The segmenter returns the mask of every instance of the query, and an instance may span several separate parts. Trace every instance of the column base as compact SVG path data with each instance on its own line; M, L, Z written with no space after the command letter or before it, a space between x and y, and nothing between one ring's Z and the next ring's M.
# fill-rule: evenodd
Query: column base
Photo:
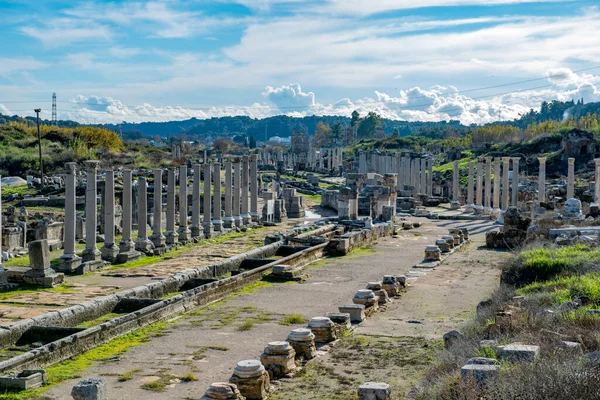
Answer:
M230 229L232 228L234 224L234 220L232 216L228 217L227 216L223 218L223 227L226 229Z
M203 223L203 227L204 237L207 238L211 238L214 234L214 228L211 222L206 222L208 223Z
M219 220L212 220L213 228L214 231L217 232L221 232L223 229L223 221Z
M77 269L81 263L82 258L74 254L64 254L58 259L58 263L55 269L57 272L74 273Z
M460 202L455 200L450 203L450 209L453 210L457 210L461 208L461 206Z
M253 222L258 223L260 221L260 217L259 213L255 212L251 212L250 215L252 223Z
M141 252L145 254L148 254L153 253L154 246L152 242L147 238L138 238L135 242L135 244L134 249Z
M165 247L166 243L166 239L164 235L161 233L157 234L154 234L149 237L153 244L155 249Z
M87 262L100 261L101 259L101 252L96 248L90 249L86 248L82 253L82 262Z
M501 212L502 211L498 208L494 208L491 210L491 214L496 218L498 218Z
M483 210L483 214L486 215L491 215L492 211L491 207L484 207Z
M186 227L188 226L184 227L180 227L178 230L178 234L179 236L178 238L179 242L186 243L190 240L191 240L191 230Z
M474 209L474 213L478 215L484 214L483 213L483 207L480 205L475 205Z
M101 255L102 260L108 261L112 263L116 261L116 258L119 252L119 248L113 243L114 244L106 245L102 248Z
M202 227L198 226L192 226L190 230L191 234L191 238L199 238L201 235L202 231Z
M472 203L470 203L465 206L465 212L471 212L471 213L475 212L475 205Z
M131 241L124 245L126 246L121 245L119 254L117 255L116 262L120 264L136 260L141 258L142 253L134 249L134 245Z
M241 227L243 223L241 217L239 216L235 216L233 217L234 221L234 225L237 227Z
M242 214L241 217L243 225L249 225L251 221L251 219L250 214Z
M178 233L175 231L167 231L165 234L165 241L166 245L174 245L178 243L178 239L179 237Z

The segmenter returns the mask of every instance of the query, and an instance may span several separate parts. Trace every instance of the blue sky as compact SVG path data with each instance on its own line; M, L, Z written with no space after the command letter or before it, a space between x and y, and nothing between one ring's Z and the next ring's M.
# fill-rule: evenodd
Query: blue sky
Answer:
M595 1L475 0L288 0L86 1L0 1L0 113L31 115L34 108L42 107L44 117L50 118L51 94L57 92L59 118L85 122L156 121L229 115L248 115L259 118L277 114L301 115L314 114L348 115L357 108L362 114L373 110L388 118L411 120L439 120L458 119L467 124L514 118L544 100L582 98L588 101L600 101L600 90L597 85L600 74L600 46L596 43L600 26L600 10Z

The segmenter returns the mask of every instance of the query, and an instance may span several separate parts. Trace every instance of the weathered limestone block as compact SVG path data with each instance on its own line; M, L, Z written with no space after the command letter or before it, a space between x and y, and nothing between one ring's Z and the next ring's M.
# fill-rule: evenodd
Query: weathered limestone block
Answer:
M261 362L269 373L271 379L277 379L289 376L294 373L296 368L295 359L296 352L290 344L290 343L283 341L278 341L274 342L270 342L265 348L260 360Z
M339 313L349 313L351 322L355 322L360 323L365 319L365 306L360 304L353 304L349 305L345 305L338 307Z
M461 244L465 242L465 238L462 229L456 228L454 229L450 229L449 232L455 239L455 246L456 244L456 239L458 236L459 242L459 244Z
M475 358L471 358L467 361L467 365L499 365L499 361L496 359L492 358L478 357L473 357Z
M45 370L24 370L16 375L0 376L0 388L2 391L9 390L18 390L18 391L31 389L39 387L47 382L47 376Z
M459 343L463 340L463 335L459 332L455 330L454 330L444 334L443 339L444 349L448 350L449 349L453 346L457 345Z
M453 236L448 235L444 235L443 237L442 235L442 239L446 241L451 250L454 249L455 245L455 240Z
M461 376L463 380L475 379L475 381L479 384L483 383L498 376L500 368L500 365L490 365L470 364L466 364L461 369Z
M287 340L294 349L296 354L297 359L303 358L305 360L310 360L316 357L315 335L311 331L310 329L303 328L299 328L291 331L287 338Z
M363 305L367 308L372 307L376 307L378 303L379 299L372 290L366 289L358 290L352 300L354 304L358 304Z
M538 359L540 354L540 346L532 345L527 345L516 343L511 344L507 345L500 348L500 358L507 361L512 362L532 362Z
M374 291L381 290L382 288L382 283L380 282L368 282L367 286L366 284L366 289L368 289Z
M440 248L436 245L427 245L425 251L425 261L440 261L442 252Z
M231 383L225 382L219 382L215 383L212 383L201 398L201 400L245 400L236 385Z
M396 278L401 287L406 287L407 285L407 277L404 275L397 275Z
M358 391L357 389L358 400L391 400L392 389L390 385L386 383L374 382L368 382L359 386Z
M103 379L93 378L89 378L81 381L76 385L72 388L71 395L74 400L108 400L106 385L105 381Z
M464 239L465 241L469 241L470 239L469 232L468 228L464 227L462 228L460 228L460 229L463 234Z
M388 295L387 291L383 290L385 289L380 289L374 291L375 296L378 297L378 304L380 305L384 305L390 302L391 302L391 300Z
M302 267L295 267L292 265L277 265L272 268L271 276L276 279L283 280L296 280L300 278L304 275Z
M315 337L314 341L317 343L328 343L333 341L337 339L337 333L335 327L335 325L331 319L327 317L313 317L309 322L308 326L311 331Z
M451 248L447 241L443 239L438 239L437 241L436 239L435 245L439 248L442 253L449 253L451 250Z
M326 316L334 322L340 331L340 338L343 334L343 333L351 329L351 319L349 313L327 313Z
M233 374L229 380L229 382L236 385L242 395L249 400L262 400L267 398L270 391L270 381L269 374L259 360L245 360L239 362L235 368Z
M397 280L393 275L384 275L382 285L382 289L385 290L390 297L393 297L398 295L400 285Z
M29 256L31 269L25 272L23 276L23 281L28 284L46 287L52 287L63 282L64 277L64 273L57 273L52 269L50 267L50 258L48 240L46 239L41 240L37 240L29 243Z

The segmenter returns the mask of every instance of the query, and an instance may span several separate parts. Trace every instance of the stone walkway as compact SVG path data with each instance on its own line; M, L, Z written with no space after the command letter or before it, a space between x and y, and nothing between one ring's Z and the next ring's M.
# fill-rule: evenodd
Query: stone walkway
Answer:
M372 252L360 251L356 255L317 262L307 270L311 277L303 284L269 284L255 293L242 294L207 308L198 310L177 320L164 334L153 338L146 345L134 348L117 358L94 365L81 376L103 376L109 381L109 398L132 399L198 399L211 382L227 380L239 360L259 357L267 342L285 339L290 330L303 325L284 326L279 322L292 313L299 313L307 319L337 310L338 305L351 303L352 296L368 282L381 279L384 274L402 274L422 260L425 246L434 242L436 238L447 233L447 228L468 225L473 233L474 243L448 258L440 267L420 277L403 297L390 305L387 312L378 314L357 329L359 334L399 336L418 335L439 339L444 332L455 328L472 314L478 301L490 292L497 283L498 270L485 263L501 253L491 253L477 248L484 240L484 231L494 228L487 222L426 221L421 228L402 232L398 237L381 239ZM71 388L79 380L69 380L51 389L45 395L52 399L67 399ZM151 382L155 390L159 383L165 383L162 392L141 388ZM198 380L184 383L178 378L192 373ZM418 327L406 323L410 318L421 321ZM285 399L301 397L285 397L286 382L278 398ZM307 399L328 398L311 396L311 390L304 390ZM131 379L120 381L119 375L129 373Z

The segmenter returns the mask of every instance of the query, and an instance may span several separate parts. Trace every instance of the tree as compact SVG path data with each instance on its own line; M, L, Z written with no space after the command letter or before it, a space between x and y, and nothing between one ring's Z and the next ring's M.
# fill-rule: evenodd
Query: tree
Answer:
M360 113L359 115L358 111L354 110L351 115L351 126L354 127L360 123Z
M335 122L331 130L331 143L333 146L338 147L342 145L343 141L343 134L344 130L342 124L339 122Z
M313 139L313 146L318 148L319 147L326 147L330 146L331 139L330 135L331 129L329 125L322 122L319 122L316 127L315 135Z
M257 146L256 140L254 136L252 135L250 135L249 138L249 148L251 149L255 149Z
M234 142L231 138L225 137L218 137L214 140L213 145L213 147L219 151L223 153L227 153L235 144Z
M400 137L400 133L398 129L399 128L394 128L392 133L392 137L394 138L398 138Z
M373 138L375 135L376 129L380 126L381 122L381 118L374 112L369 112L367 116L360 121L360 123L357 134L359 139L364 138Z

